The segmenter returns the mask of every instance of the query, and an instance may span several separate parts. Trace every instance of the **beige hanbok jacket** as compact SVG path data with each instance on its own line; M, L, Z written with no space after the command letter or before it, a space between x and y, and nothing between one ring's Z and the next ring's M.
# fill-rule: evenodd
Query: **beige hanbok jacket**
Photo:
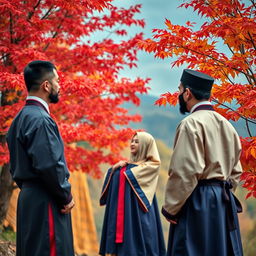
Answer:
M169 176L166 188L165 197L165 203L163 207L170 215L176 215L180 210L197 185L198 180L215 178L221 180L230 180L235 190L239 180L242 170L240 162L241 145L239 137L233 126L226 119L216 112L211 110L199 110L192 113L184 119L181 122L177 129L174 144L174 149L169 169Z

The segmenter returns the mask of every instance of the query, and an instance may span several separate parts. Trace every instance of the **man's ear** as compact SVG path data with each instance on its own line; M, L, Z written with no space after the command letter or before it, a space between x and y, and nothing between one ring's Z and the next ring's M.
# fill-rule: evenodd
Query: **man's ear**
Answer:
M183 93L184 97L184 100L187 101L191 99L192 99L193 96L190 89L189 88L185 88L184 95Z
M45 80L47 81L44 81L41 85L41 89L42 87L43 91L47 91L49 94L51 91L51 83L50 85L49 81Z

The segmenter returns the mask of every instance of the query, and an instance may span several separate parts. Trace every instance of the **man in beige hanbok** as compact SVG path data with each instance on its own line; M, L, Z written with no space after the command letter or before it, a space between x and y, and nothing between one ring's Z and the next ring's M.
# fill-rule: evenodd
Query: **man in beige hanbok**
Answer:
M174 149L169 170L169 177L166 188L165 203L162 209L163 214L171 224L168 245L168 256L242 256L242 248L237 213L241 209L241 205L232 193L231 189L235 190L242 172L240 161L241 146L239 137L232 125L223 117L215 111L209 100L212 86L214 81L212 77L197 71L184 69L179 87L179 94L180 112L184 114L190 111L190 115L183 119L177 129L174 144Z

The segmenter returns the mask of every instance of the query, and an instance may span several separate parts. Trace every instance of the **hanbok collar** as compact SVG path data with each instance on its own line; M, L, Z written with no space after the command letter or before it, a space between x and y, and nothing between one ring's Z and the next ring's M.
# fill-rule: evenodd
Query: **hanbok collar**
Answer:
M45 110L50 114L49 106L48 106L47 102L46 102L42 99L36 96L27 96L26 101L26 105L35 105L41 107Z
M195 111L202 110L209 110L214 111L214 109L211 103L212 102L207 101L204 101L200 102L194 105L191 110L190 113L197 112Z

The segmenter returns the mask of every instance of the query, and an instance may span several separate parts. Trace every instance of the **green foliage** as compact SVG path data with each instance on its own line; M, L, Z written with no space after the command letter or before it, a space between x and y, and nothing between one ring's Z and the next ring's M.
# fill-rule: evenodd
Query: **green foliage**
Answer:
M9 227L1 229L0 230L0 240L2 240L14 242L16 241L16 233Z

